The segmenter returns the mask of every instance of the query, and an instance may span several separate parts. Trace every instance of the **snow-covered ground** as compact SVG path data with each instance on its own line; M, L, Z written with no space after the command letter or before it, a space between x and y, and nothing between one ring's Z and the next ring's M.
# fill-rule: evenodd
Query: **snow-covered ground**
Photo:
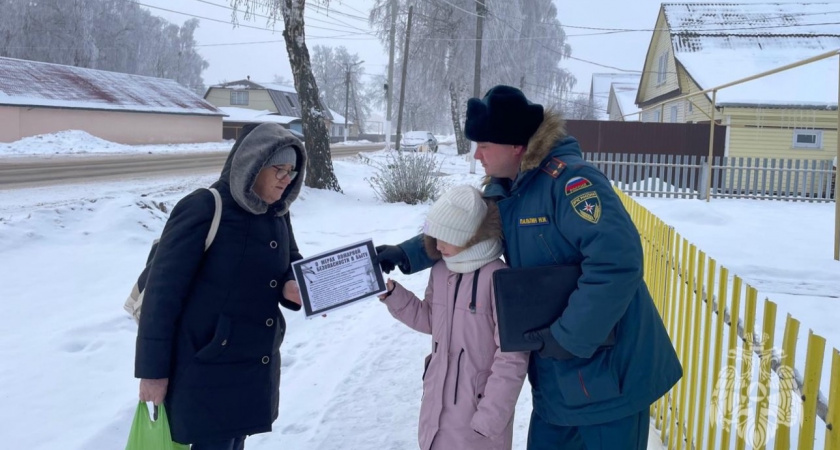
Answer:
M187 192L214 182L216 175L137 180L0 191L0 326L5 345L0 346L0 431L5 449L123 449L136 404L137 382L133 377L135 323L122 311L122 304L144 263L150 241L159 235L166 218L159 205L170 207ZM416 427L421 391L422 362L429 349L429 340L392 319L382 304L372 298L311 320L287 312L288 332L284 343L280 415L273 432L248 438L249 449L416 449ZM830 259L833 205L771 202L640 199L684 235L789 310L808 327L827 337L831 346L840 347L840 335L830 326L840 320L838 275L840 264ZM291 210L297 241L306 256L372 237L377 244L398 242L417 234L429 205L385 204L375 198L366 180L375 170L354 157L333 161L344 194L305 188ZM478 184L482 173L468 174L469 160L445 146L437 153L446 182ZM524 449L531 399L527 383L517 406L514 448ZM421 294L429 273L390 276ZM383 152L366 153L366 157L383 158ZM650 448L659 448L654 434Z
M152 154L202 152L208 152L229 149L234 141L224 141L204 143L141 145L127 145L107 141L80 130L68 130L55 133L32 136L10 143L0 143L0 158L7 157L39 157L72 155L76 156L83 155L133 154Z

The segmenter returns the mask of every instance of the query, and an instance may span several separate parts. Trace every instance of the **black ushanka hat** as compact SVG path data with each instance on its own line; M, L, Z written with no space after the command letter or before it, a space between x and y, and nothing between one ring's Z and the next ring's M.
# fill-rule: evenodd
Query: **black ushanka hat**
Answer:
M473 98L468 101L464 132L467 139L477 142L490 142L499 144L518 145L526 145L531 137L543 121L544 113L543 106L529 101L519 89L504 85L499 85L490 89L485 95L483 99Z

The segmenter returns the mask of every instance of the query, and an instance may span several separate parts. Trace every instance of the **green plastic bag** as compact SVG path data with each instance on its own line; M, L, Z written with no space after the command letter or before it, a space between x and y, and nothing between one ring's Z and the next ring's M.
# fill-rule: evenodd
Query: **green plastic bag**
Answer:
M140 402L136 411L126 447L126 450L189 450L189 445L179 444L172 440L167 416L163 405L158 405L158 417L156 421L150 419L148 407L145 402Z

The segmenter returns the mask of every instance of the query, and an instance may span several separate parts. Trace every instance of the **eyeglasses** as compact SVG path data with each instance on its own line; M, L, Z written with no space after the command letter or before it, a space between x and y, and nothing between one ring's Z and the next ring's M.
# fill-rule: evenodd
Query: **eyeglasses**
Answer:
M290 179L290 180L294 180L297 175L298 175L298 171L284 169L282 168L276 168L276 179L281 180L288 175Z

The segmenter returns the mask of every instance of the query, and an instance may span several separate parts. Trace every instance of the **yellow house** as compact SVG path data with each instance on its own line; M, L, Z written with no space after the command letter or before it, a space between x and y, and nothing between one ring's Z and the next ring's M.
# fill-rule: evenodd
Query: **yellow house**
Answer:
M827 24L822 15L837 12L837 6L823 3L754 3L750 4L666 3L661 6L647 54L636 102L642 112L641 121L708 123L711 115L712 93L685 98L678 98L774 69L840 48L840 26ZM714 119L727 127L726 157L747 157L810 159L832 159L836 153L838 115L838 57L824 60L717 91Z

